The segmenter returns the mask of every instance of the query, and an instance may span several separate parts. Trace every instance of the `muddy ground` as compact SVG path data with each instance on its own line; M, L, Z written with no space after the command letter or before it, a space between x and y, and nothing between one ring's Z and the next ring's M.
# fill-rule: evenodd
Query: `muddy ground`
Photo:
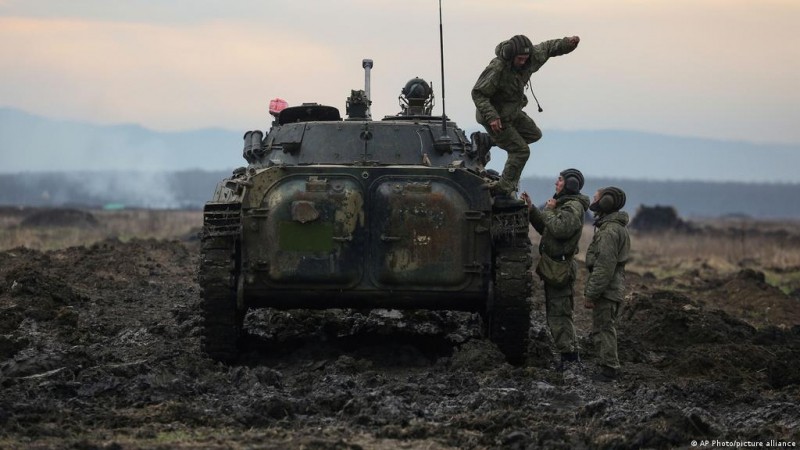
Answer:
M46 252L17 248L0 252L0 448L138 449L143 448L471 449L476 448L691 448L692 440L800 442L800 327L795 321L757 328L717 307L724 300L755 298L798 315L800 300L766 284L757 272L749 269L733 275L704 274L695 280L664 280L629 274L630 295L621 310L619 328L623 377L612 383L594 381L588 317L579 295L576 307L578 327L584 349L584 369L556 372L544 320L541 290L536 290L532 354L524 367L509 366L495 347L481 337L479 316L466 313L414 311L258 311L249 313L244 355L233 365L221 365L200 353L197 270L199 243L191 240L108 240L93 245Z

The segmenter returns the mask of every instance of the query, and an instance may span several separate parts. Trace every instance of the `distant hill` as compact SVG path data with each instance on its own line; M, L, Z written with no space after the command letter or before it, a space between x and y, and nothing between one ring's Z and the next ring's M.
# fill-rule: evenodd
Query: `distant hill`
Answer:
M199 170L228 170L241 165L244 161L241 155L243 133L220 129L203 129L179 132L162 132L150 130L137 125L97 125L72 121L55 120L28 114L14 109L0 108L0 173L25 172L133 170L149 171Z
M162 172L191 170L228 171L245 163L241 156L242 136L245 130L202 129L178 132L159 132L136 125L102 125L46 118L7 108L0 108L0 173L63 171L124 171L129 170ZM761 144L693 138L627 131L562 131L545 129L543 139L532 146L532 155L525 169L525 176L549 177L568 167L579 167L587 177L662 180L689 180L723 182L800 183L800 145ZM505 157L505 151L493 149L491 166L501 170ZM477 124L461 124L468 131L476 129ZM270 124L264 123L262 129L266 130Z
M549 176L569 167L579 167L587 177L638 179L669 181L683 181L687 180L721 182L788 183L800 183L800 174L796 168L800 166L800 145L764 144L674 136L630 131L572 131L544 130L543 139L532 145L531 156L523 174L529 176ZM492 149L492 157L498 159L495 168L500 171L505 158L505 151Z

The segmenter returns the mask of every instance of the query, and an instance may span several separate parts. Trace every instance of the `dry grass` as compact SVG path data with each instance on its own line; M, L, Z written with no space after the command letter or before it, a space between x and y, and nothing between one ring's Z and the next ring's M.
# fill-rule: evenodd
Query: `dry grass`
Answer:
M199 230L202 224L202 211L151 210L125 210L121 211L89 211L97 220L98 226L59 226L54 224L46 226L22 226L26 214L5 214L0 217L0 251L18 247L24 247L40 250L53 250L76 246L85 246L109 238L115 238L125 242L133 238L174 239L182 239Z
M780 289L787 294L800 289L800 247L788 243L772 237L762 235L700 234L685 234L668 232L656 234L632 234L632 262L627 266L629 270L641 274L650 273L661 279L673 277L677 278L710 271L723 275L735 273L745 269L753 269L764 273L767 283Z
M800 267L800 248L767 236L742 236L695 234L689 235L669 232L657 234L633 234L632 241L634 260L632 266L653 267L663 266L676 261L686 262L699 260L715 269L724 272L737 271L744 267L757 267L775 269L791 269Z

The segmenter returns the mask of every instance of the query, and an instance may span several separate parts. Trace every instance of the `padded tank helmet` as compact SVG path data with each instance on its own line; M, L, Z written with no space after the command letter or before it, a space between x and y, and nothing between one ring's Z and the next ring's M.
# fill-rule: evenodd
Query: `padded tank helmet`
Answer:
M515 35L507 41L505 43L502 50L503 59L510 60L518 55L531 55L533 45L530 39L524 35Z
M569 194L576 194L580 192L584 185L584 177L581 172L577 169L573 168L563 170L560 174L564 181L564 190Z
M626 194L619 188L613 186L600 189L600 198L595 202L590 205L589 209L600 214L607 214L618 211L623 208L626 202Z

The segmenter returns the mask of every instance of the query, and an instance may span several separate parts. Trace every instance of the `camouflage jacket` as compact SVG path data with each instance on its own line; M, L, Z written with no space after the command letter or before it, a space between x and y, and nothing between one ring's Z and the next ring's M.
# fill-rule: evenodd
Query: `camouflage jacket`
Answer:
M591 243L587 250L586 263L589 274L585 288L585 298L592 299L604 298L613 301L621 302L624 296L625 280L625 265L629 258L630 248L630 239L626 226L629 220L628 214L622 210L599 218L595 223L595 232Z
M584 215L588 208L590 201L587 196L580 194L574 195L564 195L557 198L555 208L540 210L534 207L529 209L529 221L542 236L539 247L540 253L544 253L554 259L572 258L578 251L578 245L582 232L584 220Z
M517 118L521 111L527 104L528 100L524 93L525 86L528 82L532 74L540 69L550 57L566 54L574 50L576 46L566 38L545 41L533 46L529 60L521 69L514 69L512 60L502 59L502 48L509 41L504 41L497 45L495 52L497 56L488 65L478 79L472 90L472 98L477 108L476 119L479 123L485 125L497 118L509 123Z

